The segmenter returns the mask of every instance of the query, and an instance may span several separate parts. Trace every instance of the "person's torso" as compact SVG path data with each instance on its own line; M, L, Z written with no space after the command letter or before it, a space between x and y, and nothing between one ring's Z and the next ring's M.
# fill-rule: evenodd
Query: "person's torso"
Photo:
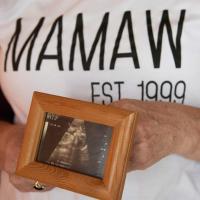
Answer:
M60 6L53 1L46 4L37 2L23 10L16 19L2 20L0 39L4 61L1 67L1 85L6 95L10 101L17 115L24 121L27 113L33 91L36 90L99 103L108 103L123 98L134 98L143 100L168 101L188 104L199 106L199 92L200 87L198 73L200 71L199 62L200 45L198 41L200 34L200 15L199 11L200 3L196 1L168 1L160 5L157 0L153 6L146 2L124 1L82 1Z
M124 98L133 98L142 100L163 101L182 103L200 107L199 95L200 87L199 73L200 69L200 45L199 41L200 35L200 2L196 0L189 1L185 0L151 1L144 0L140 1L117 1L113 0L95 1L90 0L80 1L28 1L20 0L8 11L0 6L0 42L2 63L0 69L0 84L7 98L11 104L19 121L25 123L28 112L33 91L40 91L68 97L90 101L97 103L107 103ZM123 198L132 200L133 198L140 199L167 199L171 193L185 187L181 184L186 181L179 178L179 170L183 169L189 162L172 158L168 158L144 172L135 172L128 175ZM47 195L49 199L57 199L57 192L53 191ZM66 198L66 192L59 191L60 197ZM163 188L168 190L165 194L159 193ZM27 195L18 194L21 200L23 196L27 200ZM73 194L71 200L80 198ZM172 177L174 182L171 184Z

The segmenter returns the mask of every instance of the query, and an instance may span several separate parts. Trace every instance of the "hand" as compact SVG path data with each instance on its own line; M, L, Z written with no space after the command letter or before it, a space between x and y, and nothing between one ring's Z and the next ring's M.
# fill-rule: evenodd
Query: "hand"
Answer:
M174 153L179 154L186 157L191 159L200 160L200 146L199 148L200 140L200 122L199 124L200 116L200 110L196 108L191 107L173 103L155 102L151 102L125 99L112 103L111 105L138 112L138 119L136 125L136 129L133 148L130 159L128 170L144 169L152 165L164 157L170 154Z
M34 188L33 187L36 181L35 181L21 177L14 174L9 174L9 179L13 186L17 189L22 192L45 192L50 190L54 187L47 186L46 184L40 182L44 188L43 190L38 190Z
M24 129L24 125L12 125L6 124L7 127L5 132L4 133L5 137L4 138L2 134L2 139L1 143L3 148L2 148L1 152L4 152L2 157L4 157L3 168L9 175L10 181L15 187L16 188L22 192L38 192L39 190L34 189L33 186L35 182L35 181L21 177L15 175L16 166L18 157L20 151L23 135ZM45 189L39 191L46 191L52 189L52 187L48 187L44 184L45 185Z

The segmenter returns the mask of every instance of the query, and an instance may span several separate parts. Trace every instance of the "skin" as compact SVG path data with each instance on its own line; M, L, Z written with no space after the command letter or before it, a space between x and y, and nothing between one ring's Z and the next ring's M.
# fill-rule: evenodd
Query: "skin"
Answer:
M185 157L193 160L200 161L200 122L200 109L188 106L178 104L159 102L144 102L136 100L129 100L127 99L116 102L112 105L126 109L132 110L138 112L138 122L136 128L133 148L129 164L129 170L144 169L152 165L164 157L171 154L178 154Z
M19 176L15 175L15 171L18 157L20 150L22 142L24 129L24 125L16 125L10 124L6 122L1 121L0 124L0 131L1 129L0 138L0 169L5 171L8 173L10 182L14 185L13 186L22 192L36 192L38 191L33 188L33 186L36 181L27 179ZM53 188L51 186L47 186L44 184L42 185L45 185L45 190L40 191L42 192L47 191Z
M128 172L136 169L143 170L154 164L164 157L171 154L177 154L193 160L200 161L200 138L200 109L189 106L186 106L177 104L158 102L151 102L125 99L111 104L114 106L138 112L138 117L133 147L128 168ZM15 187L21 191L35 191L32 187L33 181L14 176L17 159L19 153L23 135L24 125L13 125L4 122L0 122L1 138L0 143L0 165L1 169L6 171L10 176L10 181Z

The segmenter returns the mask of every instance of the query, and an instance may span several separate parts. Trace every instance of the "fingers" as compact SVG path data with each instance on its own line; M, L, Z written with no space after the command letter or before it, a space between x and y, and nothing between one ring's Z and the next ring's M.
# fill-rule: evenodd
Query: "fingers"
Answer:
M45 185L47 184L40 183L40 184L45 187L41 190L38 190L34 188L34 186L36 182L37 181L35 181L21 177L18 176L14 174L10 174L9 177L11 184L17 189L22 192L45 192L50 190L54 187L50 186Z

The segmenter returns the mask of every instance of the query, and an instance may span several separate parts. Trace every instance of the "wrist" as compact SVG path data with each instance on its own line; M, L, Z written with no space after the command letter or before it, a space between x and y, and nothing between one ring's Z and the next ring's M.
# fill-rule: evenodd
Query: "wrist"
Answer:
M2 122L1 120L0 125L1 132L0 135L0 170L4 170L5 161L6 157L6 153L7 145L9 141L8 133L10 128L11 125L12 127L12 125L6 122Z
M15 166L19 151L21 144L22 137L23 133L23 126L21 125L17 125L1 122L0 123L0 127L1 131L0 138L0 169L5 171L9 173L13 173L15 170Z
M193 122L188 125L189 128L186 128L186 131L182 138L181 142L179 145L179 147L177 153L189 159L197 161L200 161L200 124L199 117L198 121L197 119L193 119Z
M21 125L13 125L9 127L7 134L8 138L7 137L7 142L5 150L5 151L4 170L8 173L14 173L16 168L16 165L17 161L21 146L23 134L24 127Z

